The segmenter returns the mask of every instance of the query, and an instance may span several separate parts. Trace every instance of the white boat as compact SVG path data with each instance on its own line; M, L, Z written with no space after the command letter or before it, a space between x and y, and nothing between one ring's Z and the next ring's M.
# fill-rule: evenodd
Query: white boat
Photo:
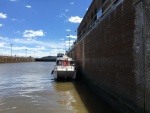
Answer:
M57 53L56 64L54 70L53 69L51 74L53 75L54 79L75 79L76 77L76 72L74 60L66 55L59 53L58 55Z

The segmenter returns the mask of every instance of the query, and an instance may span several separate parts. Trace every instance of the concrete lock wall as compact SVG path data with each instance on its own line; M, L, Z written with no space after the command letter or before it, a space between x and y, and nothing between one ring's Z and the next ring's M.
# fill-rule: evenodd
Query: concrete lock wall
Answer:
M4 56L0 56L0 63L9 63L22 62L33 62L34 60L34 58L28 58L22 57L18 57Z
M106 14L83 36L79 37L76 44L68 54L75 59L78 66L78 70L89 83L97 92L101 96L115 109L120 113L150 113L150 52L150 0L118 0L120 3L116 6L112 6L110 10ZM94 0L79 27L78 30L81 31L84 24L88 17L94 9L95 7L99 8L101 0Z
M144 46L145 62L144 66L145 76L145 109L146 113L150 113L150 1L148 0L144 0L143 3L143 30Z

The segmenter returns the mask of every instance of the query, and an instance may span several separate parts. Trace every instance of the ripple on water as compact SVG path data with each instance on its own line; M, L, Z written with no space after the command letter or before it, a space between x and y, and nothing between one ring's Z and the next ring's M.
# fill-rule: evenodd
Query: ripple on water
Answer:
M94 108L96 112L92 111L92 113L96 113L101 111L105 113L109 113L102 110L103 108L104 107L100 107L99 104L95 105L95 101L88 106L88 99L93 96L91 96L87 97L88 92L84 92L87 91L81 87L83 90L78 89L77 85L75 85L71 82L56 82L52 80L50 75L51 71L52 70L55 63L49 62L36 62L32 63L28 63L0 64L0 81L1 79L0 86L0 113L91 113L90 109L93 105L92 109ZM80 96L79 90L80 91L82 91ZM83 96L84 98L82 101L82 98ZM83 102L83 100L85 100L87 101ZM95 108L94 106L99 106L97 107Z

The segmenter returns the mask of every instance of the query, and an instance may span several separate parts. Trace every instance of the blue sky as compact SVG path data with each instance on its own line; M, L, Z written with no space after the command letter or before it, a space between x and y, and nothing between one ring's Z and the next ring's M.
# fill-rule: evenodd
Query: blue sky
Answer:
M59 52L64 52L65 49L68 50L69 43L68 42L69 39L68 36L70 37L70 43L74 42L76 40L77 36L77 35L76 31L86 12L92 1L93 0L0 0L0 55L11 55L11 46L9 45L13 44L12 47L12 55L21 56L26 56L40 57L52 55L53 56L57 54Z

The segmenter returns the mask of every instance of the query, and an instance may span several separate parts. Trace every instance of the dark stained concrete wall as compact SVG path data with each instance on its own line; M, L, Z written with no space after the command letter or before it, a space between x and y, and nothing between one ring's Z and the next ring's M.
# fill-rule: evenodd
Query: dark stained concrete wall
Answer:
M78 67L79 71L89 83L93 85L97 92L113 107L120 113L150 113L150 52L150 0L122 0L122 3L116 7L113 7L111 12L106 14L84 37L80 37L80 40L70 52L70 56L76 60ZM78 29L81 30L81 25L87 19L83 19L83 21ZM92 11L93 6L90 6L90 7ZM92 2L99 2L96 0ZM94 5L94 3L91 4Z
M144 0L142 6L143 4L143 31L144 45L145 49L144 47L145 59L145 63L144 67L145 73L145 86L146 84L145 91L145 109L146 113L150 113L150 0Z

